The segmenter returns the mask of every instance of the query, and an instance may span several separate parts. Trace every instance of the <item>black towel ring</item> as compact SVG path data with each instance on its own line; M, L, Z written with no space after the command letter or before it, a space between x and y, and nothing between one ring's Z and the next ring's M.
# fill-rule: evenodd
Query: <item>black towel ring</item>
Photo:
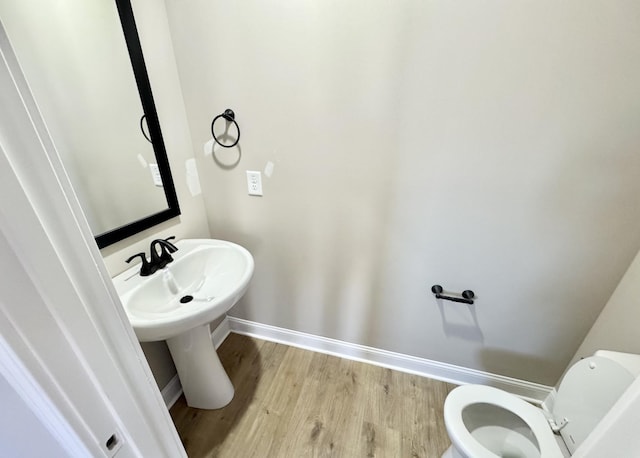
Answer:
M230 148L234 146L239 142L240 136L240 131L238 123L235 120L235 115L232 109L225 109L224 113L220 114L213 118L211 125L211 131L213 139L217 143L221 146L226 148ZM214 131L214 125L216 121L221 117L225 119L228 123L232 122L235 124L238 134L236 139L234 143L230 145L226 145L220 142L216 137Z
M152 143L152 141L145 131L144 126L144 122L146 118L146 114L143 114L141 118L140 119L140 129L142 133L146 140L150 143ZM148 125L147 128L148 130Z

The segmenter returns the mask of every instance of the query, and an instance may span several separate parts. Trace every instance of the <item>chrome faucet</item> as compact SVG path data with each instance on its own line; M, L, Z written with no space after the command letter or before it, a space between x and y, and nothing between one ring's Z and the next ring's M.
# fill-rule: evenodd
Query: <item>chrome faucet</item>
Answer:
M140 257L142 261L140 272L140 276L150 276L158 270L164 268L169 263L174 260L170 253L174 253L179 249L169 241L175 239L175 235L164 239L157 239L152 241L150 247L150 258L148 261L144 252L138 253L127 259L126 262L129 263L135 258ZM158 255L157 245L161 245L161 251Z

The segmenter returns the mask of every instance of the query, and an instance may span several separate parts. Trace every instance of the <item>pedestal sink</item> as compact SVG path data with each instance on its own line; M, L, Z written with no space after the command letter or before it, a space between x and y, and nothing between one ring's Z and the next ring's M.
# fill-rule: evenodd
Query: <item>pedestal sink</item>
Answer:
M218 409L230 402L234 394L233 386L219 360L211 339L209 323L225 314L245 293L254 269L254 263L251 254L241 246L227 241L208 239L186 239L175 243L179 250L173 255L174 261L165 268L148 277L142 277L138 274L139 266L128 270L113 279L117 291L136 334L140 342L166 340L173 359L189 406L204 409Z

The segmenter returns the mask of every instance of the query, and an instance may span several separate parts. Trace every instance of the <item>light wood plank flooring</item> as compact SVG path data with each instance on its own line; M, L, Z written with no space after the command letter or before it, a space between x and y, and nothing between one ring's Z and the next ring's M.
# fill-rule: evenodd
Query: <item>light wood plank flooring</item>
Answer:
M211 411L188 408L182 396L171 409L171 414L190 458L213 457L245 458L252 457L406 457L438 458L450 446L443 419L443 402L453 385L413 375L231 333L217 351L235 387L235 397L229 405L222 409Z

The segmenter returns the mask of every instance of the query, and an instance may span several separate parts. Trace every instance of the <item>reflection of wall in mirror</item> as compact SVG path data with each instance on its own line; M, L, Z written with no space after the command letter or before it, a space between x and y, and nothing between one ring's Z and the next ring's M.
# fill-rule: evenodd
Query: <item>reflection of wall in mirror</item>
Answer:
M151 144L140 133L139 120L143 112L116 7L114 2L89 2L75 0L63 2L0 2L0 16L32 91L94 234L102 233L167 208L163 187L155 186L147 164L156 161Z

